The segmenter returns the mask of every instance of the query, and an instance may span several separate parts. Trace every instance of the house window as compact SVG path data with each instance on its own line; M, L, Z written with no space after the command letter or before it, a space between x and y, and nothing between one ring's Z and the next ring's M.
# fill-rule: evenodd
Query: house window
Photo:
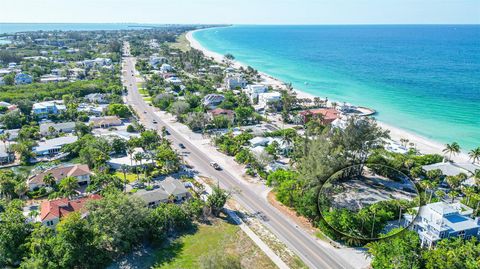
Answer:
M465 231L463 230L464 231L460 231L458 234L459 237L464 238L465 236Z

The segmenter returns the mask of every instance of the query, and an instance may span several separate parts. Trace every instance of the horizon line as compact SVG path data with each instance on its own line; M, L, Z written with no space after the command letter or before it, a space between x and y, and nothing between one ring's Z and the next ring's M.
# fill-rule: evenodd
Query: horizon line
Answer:
M195 25L228 25L251 26L313 26L332 25L330 26L341 25L351 26L360 25L480 25L480 22L476 23L452 23L448 22L442 23L295 23L291 24L271 23L164 23L142 22L0 22L0 24L126 24L149 25L184 25L188 26Z

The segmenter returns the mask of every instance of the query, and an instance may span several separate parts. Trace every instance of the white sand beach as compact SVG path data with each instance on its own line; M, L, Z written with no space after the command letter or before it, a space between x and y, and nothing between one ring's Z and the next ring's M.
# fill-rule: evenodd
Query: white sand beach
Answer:
M442 151L446 145L441 144L408 131L395 127L380 121L377 121L382 128L389 130L392 140L399 142L401 138L408 139L410 143L414 143L416 148L422 153L427 154L431 154L435 153L443 155ZM190 43L191 47L201 51L208 57L210 57L219 63L223 63L224 56L218 53L210 51L201 45L193 36L194 31L191 31L186 34L187 39ZM262 83L266 85L272 86L272 88L283 87L285 83L263 72L258 71L262 78ZM469 156L463 152L451 158L456 162L465 162L469 161ZM299 89L294 89L299 98L313 98L314 95L297 90ZM246 65L238 61L233 61L232 65L236 68L242 67L246 68Z

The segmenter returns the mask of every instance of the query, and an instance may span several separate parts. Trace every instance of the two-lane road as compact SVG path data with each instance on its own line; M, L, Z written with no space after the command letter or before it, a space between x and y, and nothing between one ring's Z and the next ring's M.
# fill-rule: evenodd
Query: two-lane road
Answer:
M321 245L307 233L300 229L291 221L279 211L268 203L264 198L251 190L245 184L239 184L236 178L225 169L221 171L217 171L210 166L211 159L196 146L174 130L169 129L171 139L176 147L181 143L186 146L186 150L179 151L188 151L184 158L191 165L198 171L211 176L218 180L221 187L228 189L236 189L240 191L232 197L238 202L253 213L261 212L265 218L261 221L291 249L311 268L350 268L348 263ZM130 57L124 57L124 77L128 91L127 102L134 108L146 127L160 130L162 126L167 126L155 113L154 108L148 105L139 94L136 83L134 63L134 58ZM155 119L157 124L153 123Z

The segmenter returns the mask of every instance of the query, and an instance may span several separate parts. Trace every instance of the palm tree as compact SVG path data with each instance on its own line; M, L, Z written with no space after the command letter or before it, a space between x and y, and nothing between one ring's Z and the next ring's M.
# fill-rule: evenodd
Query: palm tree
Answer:
M436 192L435 190L435 196L441 200L445 197L445 192L441 190L437 190Z
M48 173L48 174L44 176L43 181L47 186L52 187L56 184L56 180L54 176L50 173Z
M77 192L75 191L78 187L79 188L78 180L74 177L68 176L70 177L66 177L60 181L59 186L60 191L63 195L64 196L71 197Z
M446 144L445 148L442 152L446 154L449 154L449 160L451 160L452 153L454 155L460 153L460 145L456 142L451 143L453 144Z
M126 192L126 188L127 180L126 173L128 169L128 166L124 164L122 164L121 167L122 173L123 171L124 179L124 192Z
M136 164L139 162L140 163L140 167L142 166L143 154L141 152L137 152L139 153L134 154L133 159L134 159ZM139 171L138 166L136 166L136 170L135 168L137 175L137 180L139 180Z
M453 203L455 198L457 197L459 193L457 192L459 191L453 190L449 192L448 195L452 200L450 201Z
M478 148L473 149L469 152L469 156L472 161L472 163L474 163L480 161L480 147L476 147Z

